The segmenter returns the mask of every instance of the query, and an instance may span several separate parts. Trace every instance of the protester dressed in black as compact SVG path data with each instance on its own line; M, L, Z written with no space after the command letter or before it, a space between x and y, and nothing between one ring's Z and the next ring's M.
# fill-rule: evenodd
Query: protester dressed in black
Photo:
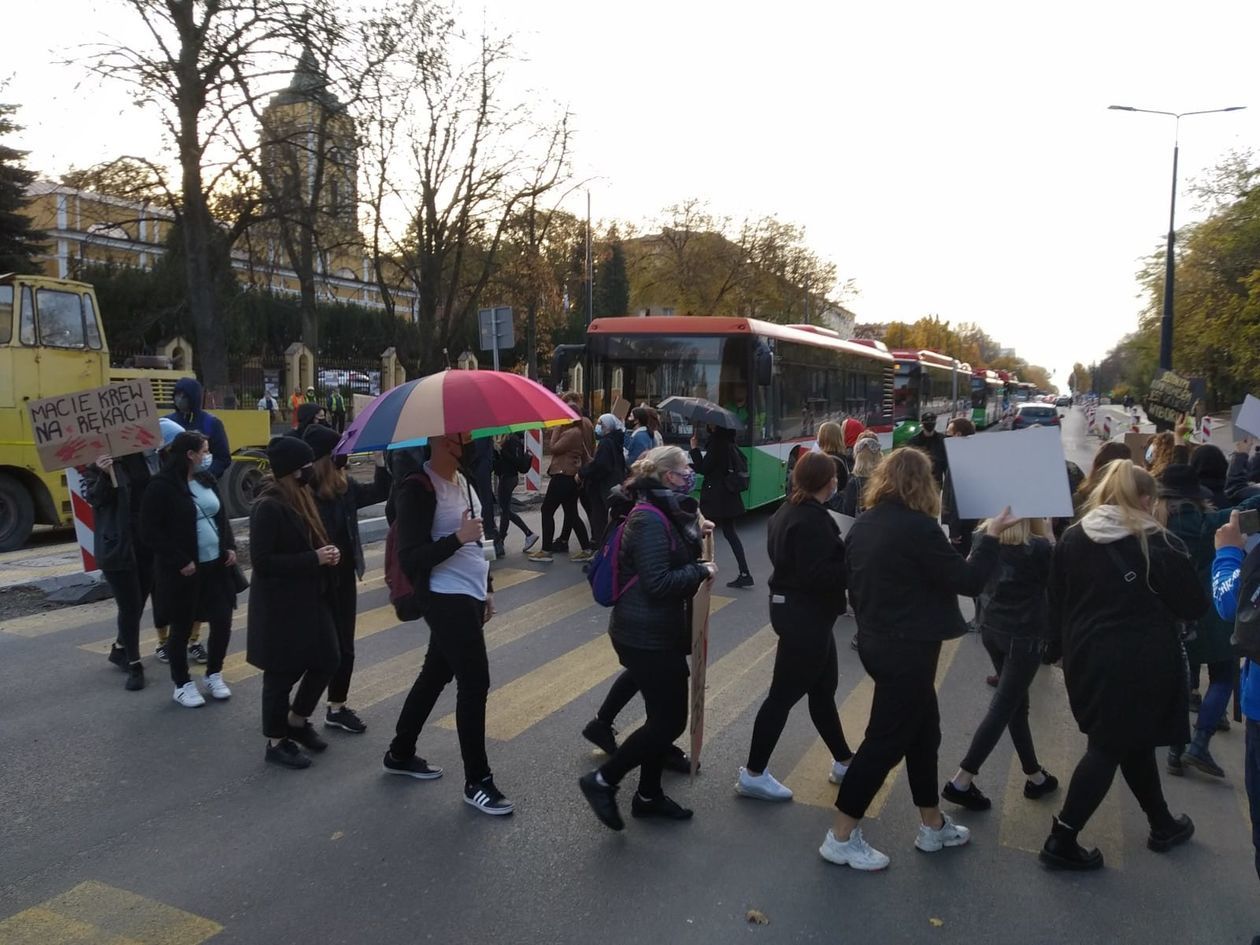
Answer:
M212 458L206 436L190 431L177 435L170 445L165 466L144 491L141 515L142 540L154 551L156 595L166 602L171 622L167 651L174 688L174 700L186 707L204 706L204 700L188 672L188 642L195 620L207 621L210 627L205 683L214 699L228 699L231 694L222 677L222 669L230 638L232 615L236 602L232 571L236 563L235 542L226 510L219 498L213 476L209 473Z
M698 435L691 437L691 461L697 473L703 476L700 498L700 512L718 527L730 545L740 571L735 579L727 583L728 587L743 588L753 586L754 582L749 570L745 552L736 528L736 521L745 510L741 492L733 488L733 476L737 461L733 454L740 449L735 441L735 431L718 427L710 427L708 440L704 451L700 451Z
M942 487L948 467L948 459L945 449L944 437L936 431L937 417L935 413L926 412L920 418L921 431L907 441L906 445L921 450L929 456L932 464L932 474L938 487Z
M308 722L339 662L340 650L330 602L331 572L341 561L341 551L329 539L308 484L312 481L313 452L303 440L288 435L274 438L267 451L272 476L255 503L250 518L250 549L253 572L248 604L247 662L262 670L262 722L267 744L264 760L290 768L308 768L311 759L297 746L319 753L328 746Z
M977 728L957 774L943 786L943 797L972 811L989 810L992 801L972 782L998 742L1004 729L1009 731L1026 779L1023 796L1034 800L1056 791L1059 782L1041 767L1034 748L1029 722L1029 688L1040 668L1047 638L1046 595L1053 546L1049 539L1050 527L1043 519L1022 519L1002 534L998 569L980 595L980 637L998 676L997 687L986 714Z
M619 494L615 510L641 502L649 503L655 508L630 511L621 540L619 565L623 592L612 609L608 631L621 664L630 672L645 701L647 721L628 737L602 767L580 779L579 786L599 819L613 830L625 827L614 797L621 780L636 767L640 770L639 785L631 806L634 816L685 819L693 814L665 795L661 786L662 756L685 728L688 711L688 656L691 639L689 602L704 581L716 575L716 565L698 562L704 530L690 495L695 477L681 448L668 446L652 449L632 465L633 480Z
M602 544L608 521L608 508L610 493L624 481L627 475L624 446L625 441L624 426L614 414L608 413L600 416L594 428L597 446L592 460L581 468L579 475L581 485L586 497L585 505L590 519L592 545L598 547Z
M527 472L532 462L524 443L524 434L517 432L506 434L495 454L494 466L497 479L496 496L500 519L494 542L496 558L503 558L506 554L505 542L511 525L515 525L525 534L524 551L529 552L540 538L512 508L512 497L519 481L519 476Z
M359 510L386 500L390 493L392 478L386 468L383 454L377 454L373 482L368 484L355 481L345 471L347 456L331 456L340 436L330 428L316 425L308 428L304 438L315 456L312 479L315 501L328 538L340 550L340 562L331 570L329 597L340 648L340 658L336 672L328 685L325 726L358 734L366 731L366 725L346 703L355 660L355 638L357 607L357 584L364 577L365 563L358 521Z
M1189 741L1187 680L1178 622L1199 618L1208 608L1208 598L1182 542L1159 526L1151 514L1158 492L1152 475L1125 460L1110 463L1089 501L1089 510L1055 548L1049 588L1049 624L1052 654L1061 645L1065 685L1073 714L1087 741L1087 749L1072 776L1064 803L1040 856L1051 867L1094 870L1104 863L1100 851L1081 848L1076 837L1108 793L1118 767L1150 823L1149 849L1162 852L1189 839L1195 827L1187 816L1173 818L1162 794L1155 748Z
M968 560L958 555L938 526L939 498L928 457L918 450L898 450L884 460L867 486L868 509L848 533L846 547L848 585L859 631L859 657L876 685L866 734L839 788L836 819L819 852L831 862L871 871L888 866L888 857L866 844L858 825L892 769L904 758L908 783L921 820L914 846L925 853L967 843L970 832L939 811L937 756L941 735L934 677L943 641L965 635L966 625L958 606L957 595L976 595L997 567L998 544L994 537L1014 520L1008 510L990 522L986 534L978 539Z
M103 456L82 472L82 490L94 513L94 557L113 594L117 610L117 637L110 649L108 661L128 672L124 688L132 691L144 689L145 679L139 648L139 632L141 616L152 589L153 573L153 553L141 536L140 518L144 491L158 468L157 454L132 454L116 458Z
M768 550L773 570L769 579L771 620L778 642L770 689L756 717L746 766L740 769L735 789L741 795L772 801L789 800L793 794L766 769L792 708L806 696L811 719L834 759L827 776L835 783L841 783L853 754L845 739L835 702L838 679L838 657L833 631L835 620L846 608L844 547L838 527L824 504L837 490L836 468L828 455L811 452L802 457L793 469L791 497L771 518L768 527Z

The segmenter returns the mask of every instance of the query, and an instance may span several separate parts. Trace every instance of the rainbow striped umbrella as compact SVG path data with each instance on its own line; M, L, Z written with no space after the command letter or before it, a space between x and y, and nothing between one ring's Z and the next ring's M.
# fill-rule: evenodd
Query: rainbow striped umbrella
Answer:
M377 396L349 425L335 451L339 454L403 448L425 444L430 436L469 434L476 439L522 430L563 425L578 419L578 415L552 392L526 377L512 373L476 370L447 370L404 383Z

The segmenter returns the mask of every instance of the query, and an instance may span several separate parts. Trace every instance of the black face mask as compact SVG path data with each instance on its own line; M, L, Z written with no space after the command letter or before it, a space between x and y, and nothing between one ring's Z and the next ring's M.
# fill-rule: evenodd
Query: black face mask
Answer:
M928 423L922 423L922 429L927 433L934 433L936 428L935 422L930 422Z

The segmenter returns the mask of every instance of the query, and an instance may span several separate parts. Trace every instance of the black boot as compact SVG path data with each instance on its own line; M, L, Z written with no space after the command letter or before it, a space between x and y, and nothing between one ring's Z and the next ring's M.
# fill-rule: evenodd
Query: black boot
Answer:
M1209 750L1209 743L1214 731L1196 728L1191 745L1181 756L1183 764L1220 779L1225 776L1225 772L1212 756Z
M1052 830L1039 855L1041 862L1051 868L1078 871L1096 870L1103 866L1103 855L1099 850L1082 848L1077 841L1078 830L1071 828L1064 824L1056 817L1052 822Z
M1148 848L1155 852L1166 852L1174 846L1187 842L1194 834L1194 824L1188 816L1183 814L1175 819L1165 811L1165 817L1152 822L1150 833L1148 839Z

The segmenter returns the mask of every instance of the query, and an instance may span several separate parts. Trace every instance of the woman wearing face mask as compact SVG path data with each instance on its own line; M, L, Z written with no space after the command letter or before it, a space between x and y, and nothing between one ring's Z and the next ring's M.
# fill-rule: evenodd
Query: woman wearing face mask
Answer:
M338 664L340 651L330 603L333 570L341 563L341 551L329 539L310 488L314 453L304 441L286 435L274 438L266 449L271 473L251 512L250 535L253 576L248 605L247 662L262 670L262 712L266 762L294 769L307 768L312 761L298 746L320 753L328 747L308 721Z
M590 519L592 544L597 547L602 543L608 520L608 501L611 490L623 482L627 474L624 446L624 428L620 420L613 414L607 413L600 416L595 427L597 443L594 458L580 470L580 481L587 498L586 505Z
M688 655L691 637L689 602L702 583L717 574L716 564L699 562L704 531L695 501L689 495L696 481L683 450L669 445L649 451L632 466L632 480L615 493L614 512L628 511L620 546L619 566L624 590L612 610L608 629L615 651L643 695L647 717L644 725L629 736L601 768L579 779L579 787L599 819L613 831L625 827L614 796L622 779L636 767L640 770L639 786L632 803L633 816L681 820L693 815L664 794L661 785L662 758L686 726L688 707Z
M331 571L330 600L340 648L340 659L337 670L328 686L325 726L359 734L366 731L366 725L346 704L355 658L354 644L357 608L357 582L363 579L365 563L358 521L359 510L389 498L392 478L385 467L384 454L377 454L374 481L370 485L358 482L346 474L347 455L332 456L332 452L341 437L332 428L316 425L307 429L304 439L315 457L311 482L317 507L329 541L336 545L340 553L340 561Z
M846 610L846 579L843 541L825 503L836 493L838 478L833 458L823 452L806 453L794 467L790 499L773 514L768 525L768 549L773 569L769 580L771 621L778 640L771 687L756 717L746 766L739 770L735 793L764 800L790 801L793 792L774 778L766 767L793 707L807 695L811 720L831 752L833 763L827 777L839 785L853 756L843 733L835 702L838 679L838 657L832 628L838 616Z
M200 707L206 702L189 675L187 648L194 620L204 620L209 624L208 659L206 666L206 687L214 699L228 699L232 694L222 677L222 667L230 639L232 612L237 603L231 570L236 561L234 536L210 469L212 458L206 437L195 431L180 433L170 444L167 463L145 490L141 514L141 531L145 542L155 552L155 582L172 620L167 649L176 702L185 707Z

